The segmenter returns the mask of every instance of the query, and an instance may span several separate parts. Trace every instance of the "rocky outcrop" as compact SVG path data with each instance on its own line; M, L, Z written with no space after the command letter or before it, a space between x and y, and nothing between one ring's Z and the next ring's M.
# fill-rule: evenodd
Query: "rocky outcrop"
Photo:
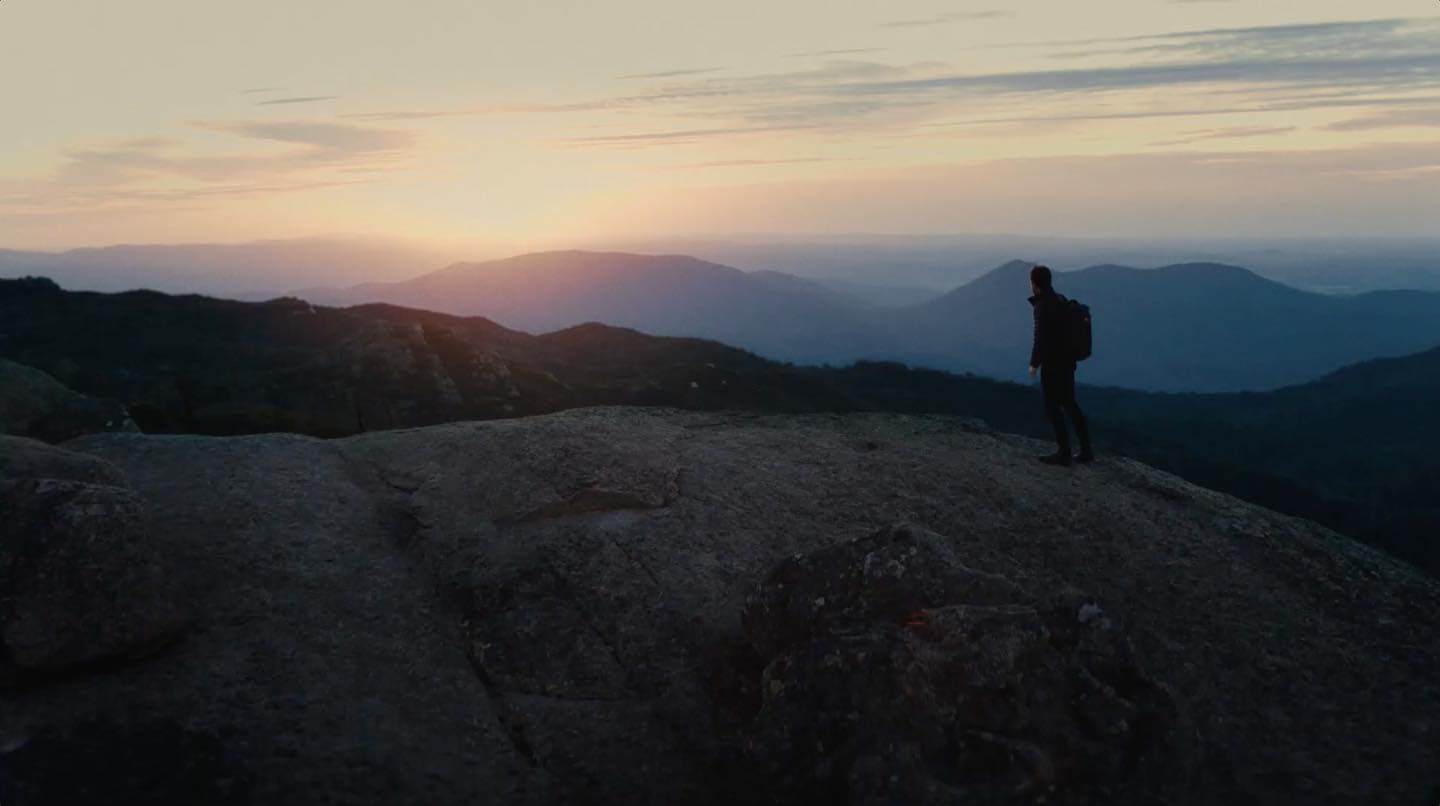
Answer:
M33 438L49 442L58 442L85 434L112 431L137 431L122 403L97 399L74 392L46 373L30 367L0 359L0 433Z
M112 486L126 486L125 478L113 464L92 455L68 450L32 439L15 436L0 435L0 479L9 482L31 479L56 479Z
M1049 803L1141 803L1154 800L1180 759L1172 695L1145 674L1125 633L1092 602L1075 595L1036 607L1008 580L970 569L954 556L952 540L921 528L902 526L785 561L769 576L745 611L745 631L765 665L759 688L763 705L746 735L746 755L774 802L812 804L819 793L848 804Z
M101 460L21 438L0 436L0 508L5 521L0 537L0 686L24 684L89 664L143 656L175 638L185 620L170 592L167 576L147 539L144 502L125 485L119 470Z
M1307 522L1277 515L1121 459L1063 471L1034 463L1043 446L959 419L879 415L771 417L595 408L521 420L463 423L324 441L288 435L223 438L95 434L64 445L114 465L144 504L137 523L195 621L182 640L147 658L22 681L0 709L0 803L94 802L95 782L105 781L109 801L267 803L1170 803L1416 803L1429 796L1440 761L1440 590L1407 567ZM95 772L66 776L78 757Z

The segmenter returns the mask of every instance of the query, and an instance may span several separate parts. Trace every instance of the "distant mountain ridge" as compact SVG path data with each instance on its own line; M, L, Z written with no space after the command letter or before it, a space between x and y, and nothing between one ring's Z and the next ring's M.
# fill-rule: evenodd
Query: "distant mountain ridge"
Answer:
M933 300L901 306L874 304L805 279L774 272L747 272L685 256L570 251L529 254L492 262L458 264L408 281L296 292L312 302L338 305L380 301L461 315L480 315L517 329L540 332L593 320L659 334L719 340L775 359L808 363L847 363L854 360L887 359L952 371L975 372L1003 379L1023 376L1031 327L1028 294L1029 261L1011 261ZM1211 392L1272 389L1303 382L1357 361L1413 353L1440 343L1440 292L1389 291L1339 297L1294 289L1234 265L1191 263L1148 269L1103 265L1056 275L1056 289L1090 304L1095 317L1096 351L1081 373L1087 382L1154 391Z
M528 254L484 263L459 263L408 281L363 285L348 289L308 289L294 294L318 304L343 305L382 302L464 316L482 316L515 329L539 334L591 321L638 329L654 335L706 338L761 352L770 358L810 363L869 354L867 337L873 312L868 305L815 282L776 272L748 272L683 255L646 255L571 250Z
M299 276L309 284L346 282L346 277L407 277L426 266L440 265L447 258L438 250L377 238L327 238L323 237L231 243L161 244L127 244L47 252L0 249L0 277L47 276L68 288L109 292L147 289L171 293L203 293L241 298L270 298L296 285Z
M927 298L946 292L1017 256L1034 256L1063 271L1109 264L1152 267L1199 261L1243 266L1264 277L1306 290L1351 294L1384 289L1440 290L1440 238L1145 238L1065 237L1030 234L908 235L837 234L824 237L750 233L721 237L630 240L610 246L624 251L644 253L684 253L744 269L773 269L829 282L910 286L933 291ZM877 275L876 267L884 267L884 277Z
M1146 269L1109 265L1056 274L1057 291L1088 303L1095 318L1095 355L1081 369L1085 382L1151 390L1212 392L1271 389L1303 382L1357 361L1416 352L1440 344L1440 293L1416 291L1372 292L1352 297L1336 297L1295 289L1259 276L1243 268L1221 264L1193 263ZM1011 363L1030 337L1030 322L1014 305L1015 288L1024 288L1029 265L1014 261L914 311L914 319L927 328L933 342L984 347L980 363L966 365L958 350L937 355L937 366L1006 375L1006 367L982 363L1003 352Z

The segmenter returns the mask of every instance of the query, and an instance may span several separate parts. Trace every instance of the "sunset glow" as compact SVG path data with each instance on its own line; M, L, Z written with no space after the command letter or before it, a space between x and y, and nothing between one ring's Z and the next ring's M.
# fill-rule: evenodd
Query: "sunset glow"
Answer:
M468 0L197 3L192 0L9 0L0 6L0 95L7 103L0 139L0 247L47 249L118 242L236 240L343 233L431 240L514 239L546 244L717 232L1020 232L1075 235L1414 234L1430 232L1440 196L1440 26L1434 5L1412 0L1264 2L1124 0L1103 4L732 2L476 3Z

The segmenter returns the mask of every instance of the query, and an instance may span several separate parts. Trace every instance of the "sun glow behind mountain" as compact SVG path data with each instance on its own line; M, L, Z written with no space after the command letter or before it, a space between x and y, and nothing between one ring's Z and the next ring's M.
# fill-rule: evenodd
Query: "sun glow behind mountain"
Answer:
M609 238L743 231L810 233L1015 231L1055 234L1412 234L1428 232L1440 197L1440 27L1431 8L1413 0L1319 0L1304 4L1119 0L1099 8L1069 3L999 4L829 2L678 4L647 0L599 3L502 4L444 0L405 5L364 0L214 4L178 0L29 2L0 5L0 89L7 101L6 126L0 128L0 246L39 248L141 241L237 240L341 232L429 239L497 238L555 245Z

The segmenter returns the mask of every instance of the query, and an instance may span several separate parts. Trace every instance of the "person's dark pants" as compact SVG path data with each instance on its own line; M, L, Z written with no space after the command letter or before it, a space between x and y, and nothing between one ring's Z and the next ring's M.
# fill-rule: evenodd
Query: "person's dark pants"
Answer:
M1074 426L1082 452L1088 453L1091 449L1087 424L1075 396L1075 364L1046 365L1041 367L1041 382L1046 412L1054 429L1059 452L1068 455L1070 451L1070 441L1065 419L1067 414Z

